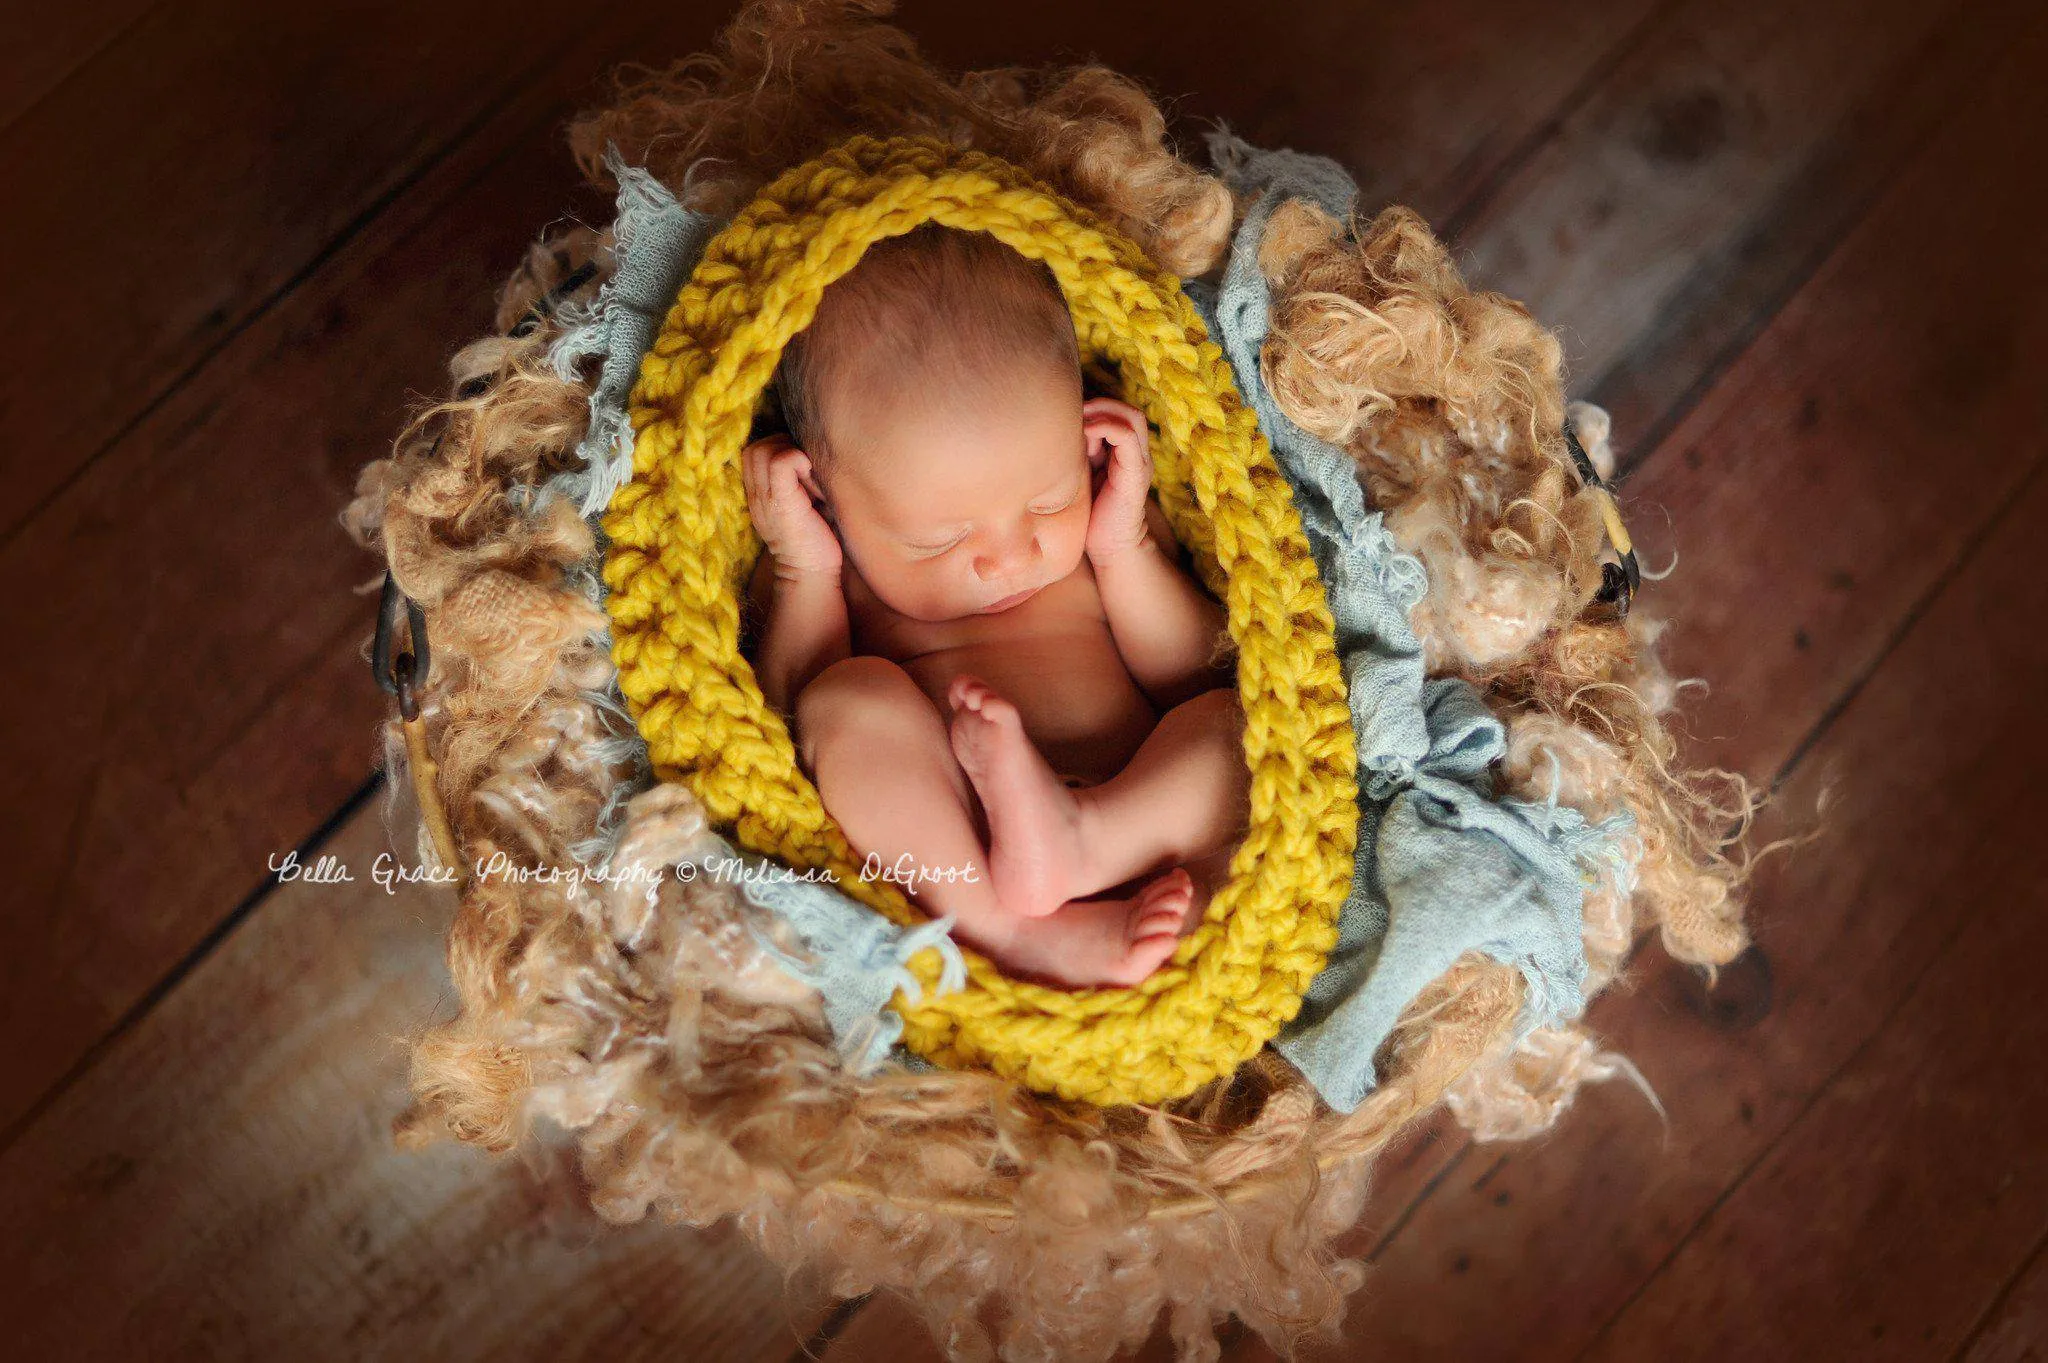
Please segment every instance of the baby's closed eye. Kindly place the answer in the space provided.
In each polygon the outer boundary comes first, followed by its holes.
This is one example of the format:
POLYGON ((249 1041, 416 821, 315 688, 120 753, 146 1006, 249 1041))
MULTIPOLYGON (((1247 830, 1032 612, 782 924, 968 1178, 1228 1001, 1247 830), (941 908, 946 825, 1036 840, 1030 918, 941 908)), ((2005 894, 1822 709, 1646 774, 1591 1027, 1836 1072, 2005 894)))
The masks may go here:
MULTIPOLYGON (((905 548, 919 557, 935 557, 945 554, 965 540, 968 534, 967 529, 962 531, 942 541, 904 541, 905 548)), ((1071 507, 1080 496, 1078 489, 1051 505, 1035 505, 1029 508, 1031 514, 1043 517, 1058 515, 1071 507)))
POLYGON ((906 542, 906 548, 916 557, 936 557, 950 551, 965 539, 965 531, 942 543, 933 544, 906 542))

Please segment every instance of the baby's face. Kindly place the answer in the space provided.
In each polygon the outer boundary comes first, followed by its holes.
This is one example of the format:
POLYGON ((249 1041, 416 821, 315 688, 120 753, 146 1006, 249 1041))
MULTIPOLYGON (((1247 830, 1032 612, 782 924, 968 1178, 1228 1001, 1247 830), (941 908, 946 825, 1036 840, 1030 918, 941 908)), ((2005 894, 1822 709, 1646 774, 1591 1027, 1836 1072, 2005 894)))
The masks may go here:
POLYGON ((971 404, 892 402, 878 393, 834 414, 834 446, 843 452, 825 481, 831 516, 849 560, 879 599, 899 614, 928 622, 1011 609, 1026 596, 1075 572, 1083 556, 1091 511, 1092 473, 1083 436, 1078 378, 1049 371, 1013 385, 998 399, 971 404))

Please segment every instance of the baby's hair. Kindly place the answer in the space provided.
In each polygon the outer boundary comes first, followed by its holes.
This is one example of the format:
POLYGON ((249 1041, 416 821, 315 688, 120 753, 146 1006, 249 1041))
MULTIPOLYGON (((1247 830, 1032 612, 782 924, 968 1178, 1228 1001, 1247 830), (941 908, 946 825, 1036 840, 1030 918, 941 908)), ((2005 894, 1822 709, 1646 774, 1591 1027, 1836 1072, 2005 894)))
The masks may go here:
POLYGON ((889 382, 918 383, 928 396, 984 395, 1021 376, 1048 369, 1080 379, 1078 344, 1066 299, 1050 269, 988 234, 929 223, 874 244, 848 272, 826 288, 811 324, 786 344, 774 379, 782 414, 794 442, 821 471, 844 452, 832 447, 830 408, 856 379, 873 389, 889 382))

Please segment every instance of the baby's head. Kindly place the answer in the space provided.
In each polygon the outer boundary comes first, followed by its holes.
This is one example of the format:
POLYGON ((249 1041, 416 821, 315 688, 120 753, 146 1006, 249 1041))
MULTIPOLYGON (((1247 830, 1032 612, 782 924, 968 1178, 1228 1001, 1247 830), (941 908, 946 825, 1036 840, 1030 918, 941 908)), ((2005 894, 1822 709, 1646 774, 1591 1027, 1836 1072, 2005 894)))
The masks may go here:
POLYGON ((776 382, 793 441, 810 457, 817 494, 853 565, 885 605, 914 619, 945 620, 981 612, 1069 575, 1081 562, 1090 517, 1092 481, 1082 428, 1082 385, 1072 316, 1051 271, 987 234, 928 224, 870 247, 853 269, 825 289, 813 322, 784 350, 776 382))

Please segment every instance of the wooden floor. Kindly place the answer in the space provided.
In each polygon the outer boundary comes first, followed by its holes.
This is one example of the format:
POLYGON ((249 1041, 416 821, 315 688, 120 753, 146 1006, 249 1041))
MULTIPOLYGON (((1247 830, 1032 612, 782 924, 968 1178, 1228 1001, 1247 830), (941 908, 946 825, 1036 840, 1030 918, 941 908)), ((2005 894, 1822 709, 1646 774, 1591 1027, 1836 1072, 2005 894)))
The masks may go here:
MULTIPOLYGON (((1082 0, 995 7, 917 0, 901 21, 951 65, 1100 57, 1172 97, 1178 127, 1221 116, 1254 142, 1328 153, 1354 167, 1370 203, 1409 202, 1450 237, 1478 280, 1524 299, 1566 338, 1575 392, 1614 412, 1627 509, 1656 581, 1642 608, 1673 620, 1667 656, 1693 677, 1690 751, 1780 789, 1771 827, 1825 835, 1761 872, 1751 913, 1770 969, 1740 971, 1711 997, 1649 946, 1591 1021, 1655 1086, 1666 1120, 1625 1084, 1590 1091, 1549 1139, 1478 1148, 1441 1121, 1402 1146, 1351 1244, 1376 1263, 1337 1356, 1382 1359, 2025 1359, 2048 1353, 2047 863, 2039 862, 2048 578, 2041 570, 2048 361, 2048 20, 2035 5, 1895 0, 1322 1, 1245 7, 1082 0)), ((403 1092, 400 1041, 446 1006, 442 899, 368 879, 386 837, 375 741, 383 707, 362 661, 377 567, 335 525, 357 469, 387 445, 410 393, 439 390, 444 357, 485 325, 489 295, 534 232, 565 213, 601 222, 607 205, 574 185, 559 131, 619 59, 662 60, 704 47, 726 8, 684 2, 570 11, 525 0, 275 6, 240 0, 77 0, 10 24, 0 55, 5 477, 0 486, 10 766, 0 842, 13 905, 0 927, 0 1281, 23 1358, 148 1358, 893 1360, 933 1356, 896 1303, 839 1310, 783 1283, 734 1233, 599 1224, 558 1152, 493 1163, 459 1149, 402 1155, 387 1140, 403 1092), (354 884, 274 883, 268 863, 290 848, 355 868, 354 884)), ((1269 1357, 1254 1338, 1225 1337, 1231 1363, 1269 1357)))

